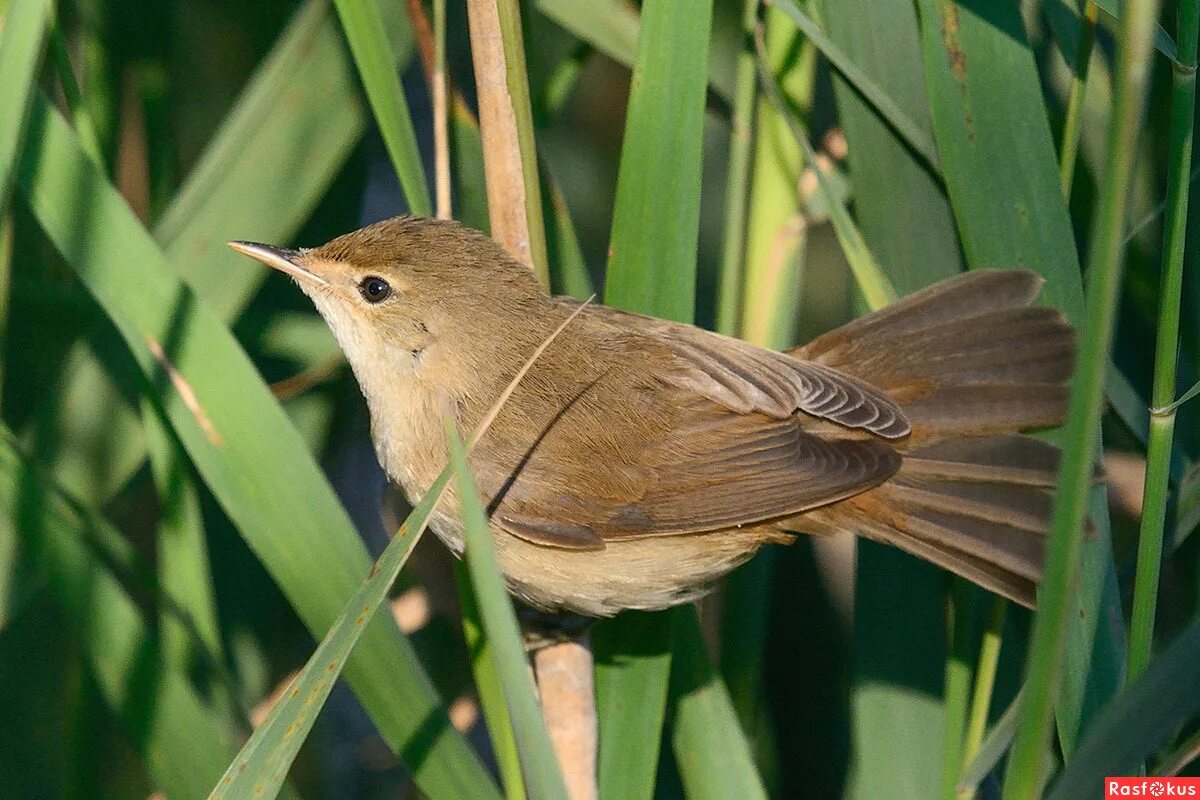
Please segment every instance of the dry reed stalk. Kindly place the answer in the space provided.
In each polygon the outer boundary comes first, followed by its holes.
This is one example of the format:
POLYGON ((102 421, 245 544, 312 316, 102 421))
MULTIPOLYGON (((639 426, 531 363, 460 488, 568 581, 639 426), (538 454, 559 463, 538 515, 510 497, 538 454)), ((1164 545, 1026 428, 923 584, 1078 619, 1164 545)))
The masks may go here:
POLYGON ((510 17, 516 14, 515 8, 501 8, 502 0, 467 0, 469 31, 477 90, 484 161, 486 189, 492 237, 516 258, 534 270, 543 285, 548 285, 545 244, 535 156, 533 152, 532 131, 523 52, 520 42, 519 19, 509 21, 509 53, 506 49, 503 13, 510 17), (523 142, 522 127, 526 132, 523 142))
MULTIPOLYGON (((498 8, 494 0, 468 0, 469 25, 479 100, 490 223, 493 237, 513 255, 534 269, 531 253, 525 187, 516 117, 507 82, 507 71, 498 8)), ((597 724, 593 679, 593 656, 586 636, 578 640, 553 644, 534 651, 533 662, 544 717, 568 792, 572 800, 593 800, 598 796, 597 771, 597 724)), ((437 143, 438 125, 445 125, 447 103, 463 104, 460 94, 448 81, 437 57, 437 35, 427 16, 421 0, 407 0, 418 51, 435 105, 435 161, 438 165, 438 209, 441 216, 442 177, 445 173, 447 199, 449 190, 449 161, 442 168, 437 143)))
POLYGON ((596 774, 597 744, 596 710, 593 680, 593 658, 587 635, 575 640, 552 644, 536 651, 533 657, 545 723, 554 749, 559 761, 568 795, 573 800, 596 800, 598 793, 596 774))

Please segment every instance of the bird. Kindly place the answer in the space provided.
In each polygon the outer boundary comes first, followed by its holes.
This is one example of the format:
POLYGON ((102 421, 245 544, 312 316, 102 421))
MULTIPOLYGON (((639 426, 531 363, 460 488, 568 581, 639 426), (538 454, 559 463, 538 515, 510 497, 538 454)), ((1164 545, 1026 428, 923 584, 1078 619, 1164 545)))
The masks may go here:
MULTIPOLYGON (((1062 424, 1075 352, 1074 332, 1060 310, 1034 305, 1044 280, 1030 270, 971 270, 943 280, 790 350, 771 350, 694 326, 548 295, 527 268, 484 234, 452 221, 397 216, 343 235, 315 248, 294 249, 238 240, 230 247, 290 276, 323 316, 348 361, 370 411, 372 441, 381 466, 413 503, 425 494, 449 461, 445 420, 470 433, 532 354, 571 314, 580 312, 532 365, 468 457, 509 593, 536 609, 605 618, 626 609, 656 610, 695 600, 764 545, 849 532, 902 549, 1022 605, 1035 607, 1060 455, 1058 447, 1027 432, 1062 424)), ((430 529, 458 556, 465 548, 458 495, 452 486, 431 516, 430 529)))

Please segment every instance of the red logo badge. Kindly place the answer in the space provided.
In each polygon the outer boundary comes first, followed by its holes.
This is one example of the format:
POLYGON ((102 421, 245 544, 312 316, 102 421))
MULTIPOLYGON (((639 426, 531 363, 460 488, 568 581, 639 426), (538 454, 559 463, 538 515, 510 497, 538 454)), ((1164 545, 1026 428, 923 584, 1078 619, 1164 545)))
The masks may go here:
POLYGON ((1104 800, 1119 800, 1123 798, 1145 798, 1152 800, 1159 798, 1166 800, 1173 798, 1196 798, 1200 800, 1200 777, 1105 777, 1104 782, 1105 791, 1104 800))

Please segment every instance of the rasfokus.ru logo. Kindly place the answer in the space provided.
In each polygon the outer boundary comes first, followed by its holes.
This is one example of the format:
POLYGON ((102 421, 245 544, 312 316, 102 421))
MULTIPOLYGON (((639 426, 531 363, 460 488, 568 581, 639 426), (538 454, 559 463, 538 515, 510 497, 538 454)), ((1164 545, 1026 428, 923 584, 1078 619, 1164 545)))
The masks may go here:
POLYGON ((1108 777, 1104 779, 1105 791, 1104 800, 1115 800, 1119 798, 1200 798, 1200 778, 1186 777, 1159 778, 1153 777, 1108 777))

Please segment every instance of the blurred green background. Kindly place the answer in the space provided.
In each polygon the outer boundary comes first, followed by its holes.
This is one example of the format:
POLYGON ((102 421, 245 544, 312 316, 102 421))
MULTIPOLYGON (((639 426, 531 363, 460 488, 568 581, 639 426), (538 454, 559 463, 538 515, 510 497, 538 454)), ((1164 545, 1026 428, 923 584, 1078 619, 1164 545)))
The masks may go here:
MULTIPOLYGON (((323 322, 287 280, 223 248, 229 238, 305 246, 409 209, 336 14, 329 2, 202 0, 0 0, 3 35, 0 135, 0 468, 0 798, 192 797, 211 789, 248 733, 365 573, 363 549, 310 461, 316 460, 370 554, 376 556, 407 511, 374 462, 364 401, 323 322), (214 406, 208 421, 180 397, 180 379, 214 406), (31 92, 17 91, 22 41, 28 41, 31 92)), ((547 224, 551 287, 561 293, 632 291, 610 283, 671 265, 608 266, 611 243, 636 227, 650 237, 669 219, 694 217, 694 321, 781 349, 866 311, 852 231, 901 294, 968 267, 1032 267, 1049 276, 1048 300, 1082 320, 1081 281, 1104 177, 1117 52, 1115 3, 995 2, 811 0, 762 8, 719 0, 711 5, 704 102, 662 112, 699 125, 695 143, 680 134, 684 161, 701 166, 696 187, 662 187, 660 218, 620 223, 618 173, 637 155, 626 130, 632 64, 654 48, 669 66, 656 79, 704 80, 686 73, 684 15, 707 14, 708 4, 662 1, 653 44, 638 43, 643 8, 623 0, 526 0, 519 8, 547 224), (766 58, 783 94, 783 110, 755 88, 753 29, 764 19, 766 58), (795 139, 790 116, 815 151, 795 139)), ((1019 688, 1031 615, 1015 607, 1001 617, 991 598, 908 556, 849 539, 817 543, 806 540, 761 554, 700 609, 703 644, 678 635, 663 726, 651 725, 651 771, 637 787, 602 796, 722 796, 703 776, 707 755, 683 720, 696 687, 724 685, 714 708, 735 713, 765 791, 774 797, 956 797, 968 707, 990 731, 1019 688), (972 700, 985 633, 1003 640, 990 704, 972 700), (717 671, 681 674, 679 646, 717 671)), ((1168 185, 1181 150, 1168 137, 1185 45, 1174 41, 1182 9, 1166 2, 1149 74, 1147 110, 1128 191, 1126 261, 1103 429, 1111 532, 1098 491, 1098 534, 1088 541, 1058 708, 1056 759, 1072 754, 1121 685, 1143 480, 1168 185)), ((286 791, 307 798, 453 797, 454 759, 470 757, 461 742, 414 754, 402 723, 381 734, 350 688, 339 683, 296 762, 286 791)), ((421 543, 393 592, 392 613, 484 770, 496 770, 465 647, 451 560, 432 538, 421 543)), ((1156 632, 1161 645, 1195 629, 1200 590, 1200 471, 1196 404, 1179 410, 1156 632)), ((488 227, 465 5, 447 3, 447 71, 465 100, 450 129, 455 218, 488 227)), ((432 106, 407 4, 380 0, 378 6, 425 172, 433 175, 432 106)), ((1185 252, 1178 386, 1200 378, 1200 291, 1194 246, 1185 252)), ((650 623, 606 623, 596 632, 599 667, 667 648, 650 623)), ((387 653, 356 688, 369 709, 402 707, 384 698, 390 681, 424 685, 394 673, 403 646, 380 622, 375 653, 387 653)), ((1174 759, 1196 775, 1196 719, 1184 716, 1136 755, 1154 769, 1174 759)), ((977 778, 982 796, 1000 796, 994 759, 977 778)), ((1184 216, 1192 240, 1200 215, 1184 216)))

